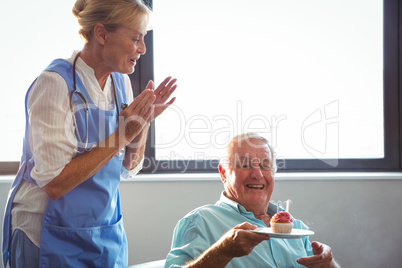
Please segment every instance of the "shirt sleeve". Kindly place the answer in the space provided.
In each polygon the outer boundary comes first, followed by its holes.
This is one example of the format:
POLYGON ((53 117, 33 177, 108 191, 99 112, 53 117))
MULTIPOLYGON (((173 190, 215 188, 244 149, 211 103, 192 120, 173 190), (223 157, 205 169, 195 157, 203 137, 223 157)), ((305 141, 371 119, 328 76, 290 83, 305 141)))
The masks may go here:
POLYGON ((72 122, 72 118, 69 117, 69 93, 67 85, 63 78, 58 74, 54 72, 43 72, 34 83, 29 93, 28 100, 29 134, 30 138, 29 143, 35 161, 35 165, 31 172, 32 177, 40 187, 44 186, 61 173, 64 168, 71 160, 75 156, 76 141, 72 122))
POLYGON ((198 224, 197 220, 191 217, 189 218, 187 217, 180 220, 176 227, 174 231, 173 239, 171 249, 167 256, 165 266, 170 268, 175 267, 180 267, 190 261, 198 257, 207 249, 214 243, 207 238, 205 228, 202 227, 202 224, 198 224))
POLYGON ((135 177, 142 168, 143 166, 144 158, 142 158, 141 162, 134 168, 131 170, 127 170, 122 164, 121 171, 121 179, 127 180, 125 179, 131 179, 135 177))

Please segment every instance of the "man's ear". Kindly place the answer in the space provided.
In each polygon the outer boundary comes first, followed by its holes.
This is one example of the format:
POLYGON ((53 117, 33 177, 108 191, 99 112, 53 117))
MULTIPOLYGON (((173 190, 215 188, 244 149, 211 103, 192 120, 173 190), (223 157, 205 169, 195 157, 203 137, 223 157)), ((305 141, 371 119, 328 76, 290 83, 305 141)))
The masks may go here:
POLYGON ((100 45, 104 45, 106 42, 108 34, 108 32, 104 25, 99 23, 94 26, 94 36, 96 40, 97 40, 100 45))
POLYGON ((226 171, 222 165, 223 164, 219 164, 219 166, 218 167, 222 182, 225 183, 226 183, 226 171))

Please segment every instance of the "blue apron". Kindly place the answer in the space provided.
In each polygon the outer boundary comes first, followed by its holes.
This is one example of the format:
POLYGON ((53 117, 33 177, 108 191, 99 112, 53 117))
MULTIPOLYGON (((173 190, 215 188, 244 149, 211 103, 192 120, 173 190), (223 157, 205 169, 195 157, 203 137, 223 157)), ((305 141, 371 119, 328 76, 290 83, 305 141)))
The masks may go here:
MULTIPOLYGON (((43 216, 40 246, 40 267, 122 267, 127 266, 128 254, 126 237, 123 226, 123 221, 121 213, 118 187, 120 182, 120 174, 123 157, 114 156, 106 165, 93 176, 63 196, 56 200, 49 199, 43 216)), ((117 107, 110 111, 101 110, 94 105, 77 74, 76 88, 86 99, 89 108, 88 110, 79 94, 73 93, 72 102, 75 110, 77 129, 85 144, 87 121, 86 113, 88 113, 88 141, 87 150, 97 145, 116 130, 118 126, 118 114, 117 107)), ((3 262, 6 267, 8 260, 11 237, 11 209, 13 200, 18 187, 23 179, 31 183, 37 184, 30 176, 34 163, 29 145, 29 136, 27 106, 30 86, 25 99, 26 115, 26 126, 22 158, 19 171, 11 187, 5 212, 3 232, 3 262)), ((52 62, 45 71, 53 71, 61 75, 67 83, 70 95, 73 90, 73 69, 71 64, 67 61, 59 59, 52 62)), ((117 97, 117 103, 127 103, 123 76, 117 73, 113 73, 117 97)), ((84 153, 82 145, 78 140, 78 157, 84 153)))

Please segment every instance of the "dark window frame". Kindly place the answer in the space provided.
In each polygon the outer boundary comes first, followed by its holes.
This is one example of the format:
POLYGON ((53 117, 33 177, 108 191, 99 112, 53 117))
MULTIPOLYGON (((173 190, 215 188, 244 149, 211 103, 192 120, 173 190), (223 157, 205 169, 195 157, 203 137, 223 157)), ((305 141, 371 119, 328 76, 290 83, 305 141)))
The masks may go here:
MULTIPOLYGON (((402 97, 400 93, 400 86, 402 79, 399 74, 399 70, 402 63, 399 46, 402 35, 399 34, 399 30, 402 29, 402 22, 400 14, 402 14, 402 5, 400 5, 398 0, 384 0, 384 23, 383 27, 384 31, 384 70, 383 74, 384 110, 384 158, 378 159, 326 159, 325 162, 319 159, 279 159, 278 172, 321 171, 321 172, 346 171, 390 171, 392 172, 401 171, 402 163, 402 147, 400 143, 402 128, 402 97), (331 161, 337 161, 338 165, 334 167, 328 164, 326 164, 331 161)), ((171 161, 166 160, 156 161, 155 154, 156 149, 153 145, 155 140, 155 124, 152 123, 150 128, 145 156, 145 166, 141 173, 175 173, 216 172, 218 164, 218 160, 203 161, 181 161, 177 160, 171 161)), ((146 82, 153 79, 153 30, 146 35, 147 53, 140 59, 139 70, 132 75, 135 95, 139 94, 141 89, 145 88, 146 82)))
MULTIPOLYGON (((385 157, 380 159, 337 159, 338 165, 333 167, 318 159, 294 159, 278 160, 286 162, 280 163, 278 172, 290 172, 307 171, 311 172, 350 171, 374 171, 397 172, 402 171, 402 145, 400 141, 402 140, 402 96, 401 92, 402 78, 400 74, 400 66, 402 66, 402 47, 400 47, 402 36, 400 32, 402 29, 402 4, 397 0, 384 0, 384 71, 383 75, 384 79, 384 147, 385 157)), ((155 161, 155 133, 157 130, 154 123, 151 123, 151 127, 149 132, 145 154, 145 159, 144 168, 140 173, 177 173, 216 172, 218 164, 218 160, 204 161, 190 161, 185 163, 184 161, 155 161)), ((141 57, 137 65, 136 71, 130 75, 133 88, 134 96, 136 96, 144 89, 149 80, 154 80, 153 67, 154 62, 153 49, 153 31, 150 31, 145 37, 145 41, 147 45, 147 53, 141 57)), ((18 170, 19 162, 0 162, 0 175, 15 174, 18 170)), ((152 0, 143 1, 152 8, 152 0)))

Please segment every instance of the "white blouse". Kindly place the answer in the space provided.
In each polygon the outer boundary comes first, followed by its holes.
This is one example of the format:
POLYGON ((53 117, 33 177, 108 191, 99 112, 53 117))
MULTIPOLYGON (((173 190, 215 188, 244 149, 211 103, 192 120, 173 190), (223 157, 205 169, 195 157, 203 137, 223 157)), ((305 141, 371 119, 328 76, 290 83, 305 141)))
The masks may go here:
MULTIPOLYGON (((52 179, 59 175, 64 168, 76 154, 77 142, 75 135, 75 129, 71 119, 66 116, 70 114, 70 96, 66 82, 57 72, 43 72, 39 76, 31 89, 28 98, 29 134, 30 138, 29 144, 35 161, 35 165, 31 173, 32 178, 37 182, 38 186, 22 180, 13 202, 12 217, 12 227, 13 231, 18 228, 25 232, 36 246, 40 247, 40 236, 43 216, 47 203, 48 198, 42 187, 49 183, 52 179)), ((105 110, 115 109, 113 89, 110 75, 103 90, 100 88, 92 68, 79 57, 76 63, 76 71, 94 104, 99 108, 105 110)), ((142 167, 142 161, 137 167, 129 171, 122 167, 121 174, 122 179, 134 177, 142 167)), ((124 78, 128 104, 134 100, 129 77, 125 73, 124 78)), ((76 50, 68 60, 72 64, 78 52, 76 50)))

